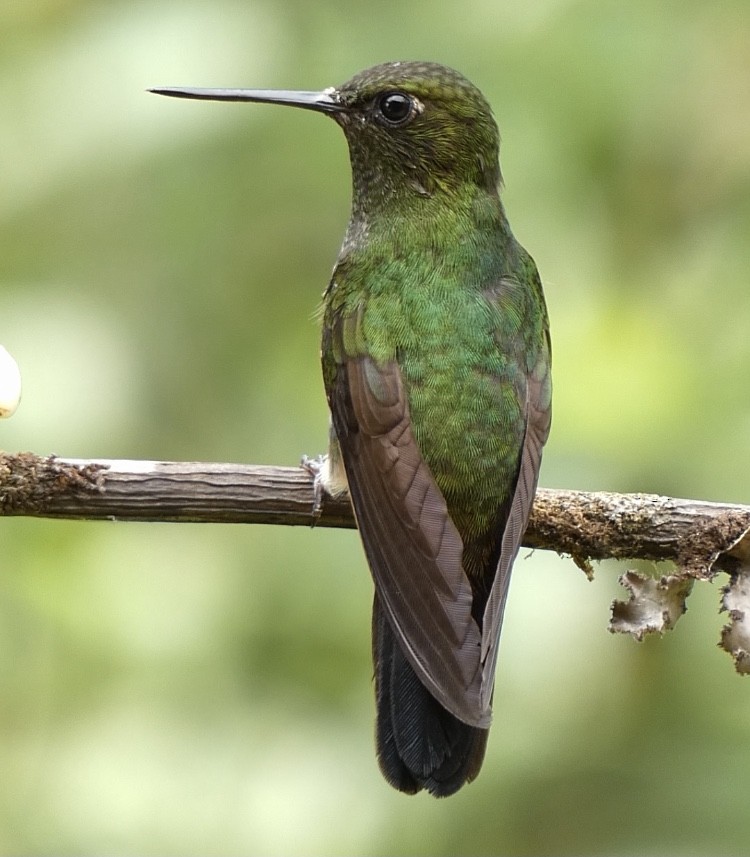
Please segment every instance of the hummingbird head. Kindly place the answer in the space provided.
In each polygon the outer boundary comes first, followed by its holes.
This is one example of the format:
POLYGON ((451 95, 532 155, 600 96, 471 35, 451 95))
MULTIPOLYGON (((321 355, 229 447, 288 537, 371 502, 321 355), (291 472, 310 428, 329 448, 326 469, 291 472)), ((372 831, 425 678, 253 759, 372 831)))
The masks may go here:
POLYGON ((348 141, 353 173, 355 204, 386 202, 396 198, 450 195, 473 184, 495 195, 501 179, 498 161, 499 135, 489 104, 479 90, 458 72, 436 63, 416 62, 389 62, 364 70, 339 87, 332 87, 320 92, 271 90, 159 88, 151 92, 184 98, 275 103, 310 109, 330 115, 342 128, 348 141))
POLYGON ((343 129, 349 143, 356 192, 358 183, 369 185, 371 195, 375 189, 382 193, 411 193, 428 196, 474 184, 495 194, 500 180, 498 160, 499 134, 488 103, 480 91, 458 72, 439 64, 416 62, 393 62, 379 65, 361 72, 330 93, 342 108, 332 115, 343 129))

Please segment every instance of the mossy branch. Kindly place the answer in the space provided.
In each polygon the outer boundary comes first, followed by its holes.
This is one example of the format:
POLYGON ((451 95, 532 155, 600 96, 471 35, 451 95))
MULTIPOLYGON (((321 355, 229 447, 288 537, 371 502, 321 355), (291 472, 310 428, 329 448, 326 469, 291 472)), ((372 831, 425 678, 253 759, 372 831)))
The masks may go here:
MULTIPOLYGON (((220 523, 244 523, 351 528, 356 526, 348 499, 325 499, 320 516, 314 516, 312 476, 303 468, 218 463, 117 460, 78 460, 24 453, 0 453, 0 515, 79 519, 220 523)), ((731 563, 732 549, 750 527, 750 506, 677 499, 648 494, 620 494, 539 488, 523 545, 570 555, 583 567, 590 561, 610 558, 671 560, 694 575, 707 577, 731 563)))
MULTIPOLYGON (((645 633, 669 629, 682 613, 692 579, 710 579, 720 570, 733 576, 723 603, 733 622, 725 630, 722 643, 750 673, 750 628, 745 637, 744 614, 750 623, 750 506, 671 498, 648 494, 620 494, 539 488, 523 543, 525 547, 556 551, 569 556, 590 575, 592 560, 619 559, 670 560, 677 565, 676 573, 652 583, 630 571, 622 580, 631 593, 630 602, 613 604, 612 630, 628 632, 639 638, 645 633)), ((303 468, 216 463, 109 460, 76 460, 25 453, 0 453, 0 516, 27 516, 51 518, 219 523, 244 523, 351 528, 356 526, 348 499, 326 499, 319 515, 313 513, 313 477, 303 468)))

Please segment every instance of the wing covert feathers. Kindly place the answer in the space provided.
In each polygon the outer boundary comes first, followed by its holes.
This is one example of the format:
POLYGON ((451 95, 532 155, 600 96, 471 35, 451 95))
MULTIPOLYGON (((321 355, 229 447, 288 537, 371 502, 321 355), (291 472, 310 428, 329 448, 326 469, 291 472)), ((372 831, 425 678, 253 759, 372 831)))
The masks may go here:
POLYGON ((381 603, 408 661, 435 699, 462 722, 484 728, 490 726, 490 705, 481 703, 481 632, 471 614, 472 588, 462 566, 463 542, 449 515, 444 499, 421 455, 413 435, 400 370, 394 362, 379 366, 368 356, 356 356, 339 365, 329 397, 334 424, 345 463, 355 515, 381 603))

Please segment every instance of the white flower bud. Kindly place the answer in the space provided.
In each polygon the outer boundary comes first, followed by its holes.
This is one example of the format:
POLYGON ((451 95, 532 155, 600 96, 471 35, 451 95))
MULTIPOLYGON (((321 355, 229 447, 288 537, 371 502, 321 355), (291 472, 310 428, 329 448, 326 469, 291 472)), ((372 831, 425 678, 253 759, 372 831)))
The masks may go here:
POLYGON ((21 397, 21 378, 19 369, 15 360, 4 347, 0 345, 0 418, 6 418, 11 416, 17 408, 21 397))

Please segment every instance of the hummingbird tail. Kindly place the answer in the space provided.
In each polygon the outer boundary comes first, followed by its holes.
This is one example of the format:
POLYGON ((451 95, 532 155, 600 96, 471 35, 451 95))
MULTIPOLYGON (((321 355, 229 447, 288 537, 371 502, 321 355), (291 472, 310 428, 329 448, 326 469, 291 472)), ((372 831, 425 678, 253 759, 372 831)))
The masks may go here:
POLYGON ((442 707, 426 689, 404 656, 376 595, 373 608, 373 652, 377 713, 376 740, 378 761, 385 779, 395 788, 411 795, 424 788, 437 797, 449 796, 476 777, 482 765, 489 731, 464 724, 442 707))

